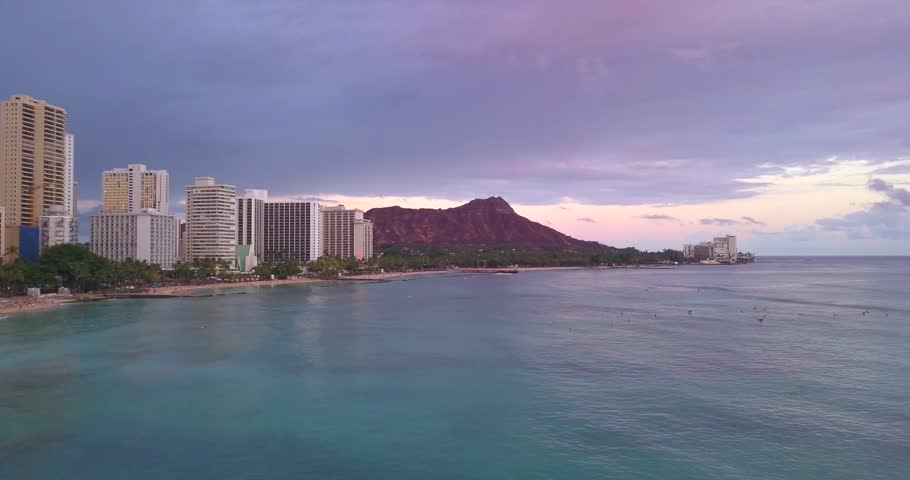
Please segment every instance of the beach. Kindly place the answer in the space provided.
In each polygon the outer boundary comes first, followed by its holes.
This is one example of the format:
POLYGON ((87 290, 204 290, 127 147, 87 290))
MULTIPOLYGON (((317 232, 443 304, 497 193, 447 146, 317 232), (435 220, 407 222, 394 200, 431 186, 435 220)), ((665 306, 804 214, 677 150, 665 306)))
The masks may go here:
POLYGON ((0 318, 17 314, 35 312, 88 301, 96 301, 117 298, 135 298, 191 296, 200 291, 256 287, 311 284, 336 281, 382 281, 429 275, 474 275, 492 274, 506 270, 518 272, 553 271, 590 269, 599 267, 520 267, 518 268, 492 268, 482 269, 470 268, 400 272, 388 272, 347 276, 343 276, 336 279, 325 279, 308 277, 268 280, 165 286, 134 293, 101 294, 95 293, 82 293, 69 296, 52 296, 46 295, 39 298, 30 298, 23 295, 6 299, 0 304, 0 318))

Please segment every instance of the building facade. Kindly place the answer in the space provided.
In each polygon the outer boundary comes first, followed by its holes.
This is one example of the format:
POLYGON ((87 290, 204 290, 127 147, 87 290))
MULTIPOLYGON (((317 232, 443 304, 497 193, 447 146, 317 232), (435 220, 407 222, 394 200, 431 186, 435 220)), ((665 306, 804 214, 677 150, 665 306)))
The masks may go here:
POLYGON ((75 206, 76 199, 74 171, 74 135, 71 133, 65 133, 65 150, 64 181, 64 214, 75 218, 77 214, 75 206))
POLYGON ((93 215, 91 223, 91 251, 100 256, 117 261, 131 259, 160 265, 164 269, 171 269, 178 258, 178 249, 180 221, 177 217, 152 213, 120 213, 93 215))
POLYGON ((52 246, 65 244, 78 243, 76 218, 68 214, 69 209, 64 205, 50 207, 40 221, 40 247, 41 251, 52 246))
POLYGON ((242 197, 237 198, 237 241, 238 249, 238 268, 243 271, 251 271, 264 257, 264 226, 265 204, 268 198, 267 190, 246 189, 242 197))
POLYGON ((342 205, 322 208, 322 253, 327 256, 333 256, 341 258, 355 257, 361 259, 372 258, 372 240, 373 230, 371 221, 364 219, 363 211, 356 209, 347 209, 342 205))
POLYGON ((713 241, 714 257, 716 260, 723 261, 735 261, 738 251, 736 236, 726 235, 721 237, 714 237, 713 241))
POLYGON ((714 254, 713 243, 709 242, 701 242, 703 243, 696 244, 693 249, 694 254, 694 258, 699 261, 710 260, 714 258, 714 254))
POLYGON ((5 240, 6 234, 5 236, 6 230, 4 227, 5 217, 5 207, 0 206, 0 263, 4 262, 6 258, 7 245, 5 240))
POLYGON ((166 170, 148 170, 145 164, 131 164, 126 168, 117 168, 104 171, 102 177, 102 213, 140 213, 144 211, 154 210, 166 216, 169 212, 169 176, 166 170))
POLYGON ((319 204, 315 202, 291 202, 265 202, 264 207, 264 262, 272 262, 290 259, 295 259, 302 263, 306 263, 317 259, 323 251, 322 245, 321 226, 322 221, 319 204))
POLYGON ((64 109, 25 95, 12 95, 9 100, 0 102, 0 206, 6 209, 4 233, 8 246, 18 246, 19 226, 38 226, 42 215, 49 206, 65 204, 66 167, 66 141, 67 115, 64 109))
POLYGON ((372 221, 364 219, 355 219, 353 231, 354 235, 353 242, 353 256, 360 260, 373 258, 373 226, 372 221))
POLYGON ((186 187, 187 211, 186 215, 187 227, 186 239, 187 260, 191 261, 205 258, 222 259, 234 264, 237 241, 237 212, 236 189, 233 185, 216 184, 212 177, 196 177, 194 184, 186 187))

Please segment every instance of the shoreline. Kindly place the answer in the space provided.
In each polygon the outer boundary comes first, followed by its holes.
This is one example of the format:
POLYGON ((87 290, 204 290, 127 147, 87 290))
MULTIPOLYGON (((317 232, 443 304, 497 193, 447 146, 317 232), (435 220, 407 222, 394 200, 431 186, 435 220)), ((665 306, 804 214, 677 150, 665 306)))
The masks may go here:
POLYGON ((76 304, 114 299, 165 298, 194 297, 193 292, 209 290, 221 290, 256 287, 271 287, 275 286, 317 284, 332 282, 355 282, 360 281, 377 282, 429 275, 489 275, 505 270, 513 270, 519 272, 557 271, 562 270, 605 269, 616 267, 570 267, 531 267, 478 269, 469 267, 458 269, 376 273, 325 279, 305 277, 281 280, 263 280, 244 282, 168 286, 153 288, 140 293, 110 294, 85 293, 64 297, 29 298, 24 296, 12 297, 0 305, 0 320, 9 318, 17 314, 39 312, 76 304))

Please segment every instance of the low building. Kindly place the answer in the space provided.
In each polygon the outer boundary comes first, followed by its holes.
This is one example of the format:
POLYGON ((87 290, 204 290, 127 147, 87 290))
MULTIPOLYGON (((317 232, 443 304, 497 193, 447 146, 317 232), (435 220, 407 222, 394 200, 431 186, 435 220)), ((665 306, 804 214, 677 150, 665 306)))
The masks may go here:
POLYGON ((180 220, 173 216, 144 212, 137 213, 100 214, 92 216, 91 229, 91 251, 100 256, 116 261, 122 261, 130 259, 157 264, 164 269, 171 269, 178 259, 180 220))
POLYGON ((73 216, 68 214, 69 207, 61 205, 50 206, 47 213, 41 216, 39 227, 40 229, 40 248, 42 252, 47 248, 58 245, 67 244, 78 243, 76 220, 73 216))

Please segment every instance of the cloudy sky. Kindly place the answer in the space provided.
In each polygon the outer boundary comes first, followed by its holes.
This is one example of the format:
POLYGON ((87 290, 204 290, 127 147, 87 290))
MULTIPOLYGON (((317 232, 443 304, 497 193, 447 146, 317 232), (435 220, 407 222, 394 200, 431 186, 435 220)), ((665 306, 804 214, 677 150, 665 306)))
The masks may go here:
POLYGON ((687 1, 527 0, 159 0, 141 3, 119 0, 0 0, 0 96, 25 93, 66 108, 76 140, 76 166, 82 212, 89 213, 100 197, 100 171, 136 162, 170 171, 174 209, 194 176, 207 175, 242 188, 268 188, 273 196, 326 198, 364 209, 386 205, 448 207, 476 197, 503 196, 522 214, 578 237, 620 246, 668 248, 721 233, 739 234, 741 247, 762 254, 910 254, 910 4, 904 0, 691 0, 687 1))

